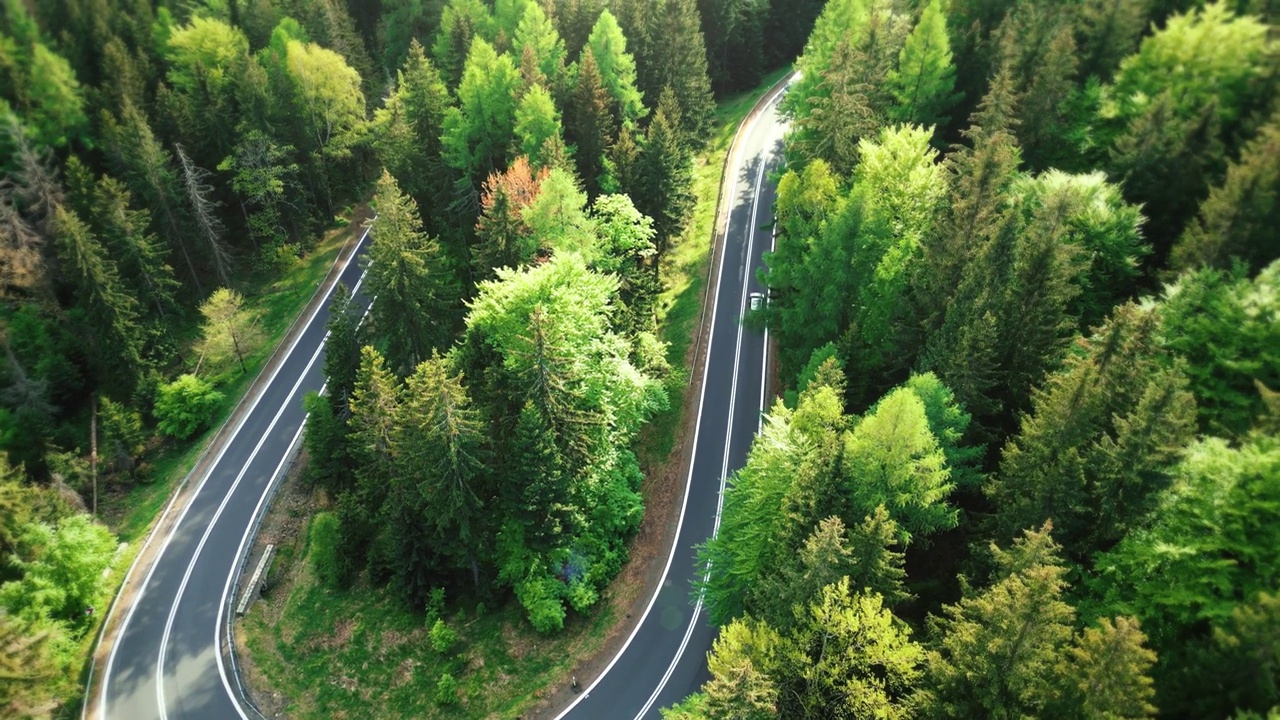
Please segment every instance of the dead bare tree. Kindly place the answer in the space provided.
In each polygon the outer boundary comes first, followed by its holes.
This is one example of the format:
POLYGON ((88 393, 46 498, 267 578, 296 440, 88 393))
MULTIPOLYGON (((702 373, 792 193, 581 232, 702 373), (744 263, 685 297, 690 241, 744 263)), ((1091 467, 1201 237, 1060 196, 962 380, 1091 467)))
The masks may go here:
POLYGON ((65 203, 66 197, 49 148, 33 146, 15 117, 10 116, 5 131, 14 146, 13 155, 17 162, 17 169, 2 182, 5 186, 12 189, 13 196, 24 215, 32 221, 46 238, 51 237, 52 231, 51 227, 54 208, 65 203))
POLYGON ((208 182, 210 172, 194 164, 187 155, 180 144, 174 144, 182 171, 184 184, 193 216, 202 238, 206 244, 220 283, 224 286, 230 286, 230 270, 231 260, 230 253, 223 239, 224 228, 215 211, 219 203, 210 199, 212 188, 208 182))
POLYGON ((46 240, 15 206, 12 188, 0 187, 0 297, 10 297, 20 294, 32 294, 46 286, 46 268, 43 251, 46 240))

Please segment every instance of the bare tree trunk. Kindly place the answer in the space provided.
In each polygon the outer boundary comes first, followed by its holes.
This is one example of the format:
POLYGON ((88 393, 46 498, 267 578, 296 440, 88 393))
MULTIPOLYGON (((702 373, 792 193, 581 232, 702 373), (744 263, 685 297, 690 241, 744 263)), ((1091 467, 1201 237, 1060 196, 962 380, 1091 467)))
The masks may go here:
POLYGON ((186 154, 181 145, 175 142, 175 147, 182 171, 189 202, 201 235, 208 246, 215 271, 222 286, 230 287, 230 254, 222 238, 223 226, 214 212, 218 204, 208 198, 212 189, 207 182, 209 175, 208 171, 195 165, 186 154))

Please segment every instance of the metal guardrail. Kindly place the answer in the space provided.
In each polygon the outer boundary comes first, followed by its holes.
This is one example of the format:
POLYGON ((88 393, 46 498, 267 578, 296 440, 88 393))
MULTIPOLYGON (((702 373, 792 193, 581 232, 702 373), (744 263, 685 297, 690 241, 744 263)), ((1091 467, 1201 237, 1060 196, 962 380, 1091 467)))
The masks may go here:
POLYGON ((274 556, 276 547, 274 544, 267 544, 264 552, 257 565, 249 583, 243 592, 236 609, 236 616, 241 617, 245 614, 254 601, 260 596, 266 573, 274 556))

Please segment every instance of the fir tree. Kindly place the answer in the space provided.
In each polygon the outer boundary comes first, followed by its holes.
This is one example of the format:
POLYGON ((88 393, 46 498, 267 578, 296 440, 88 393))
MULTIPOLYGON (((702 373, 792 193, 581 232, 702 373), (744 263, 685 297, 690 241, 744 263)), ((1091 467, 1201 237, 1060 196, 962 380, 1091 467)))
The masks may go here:
POLYGON ((491 13, 487 5, 479 0, 450 0, 442 11, 439 27, 432 46, 433 59, 440 68, 445 81, 450 88, 457 88, 461 82, 467 61, 476 38, 490 38, 491 13))
POLYGON ((125 392, 131 391, 142 368, 141 350, 142 338, 137 316, 137 299, 122 283, 116 266, 87 225, 72 211, 60 206, 53 210, 54 249, 63 273, 73 286, 79 302, 86 309, 92 324, 90 331, 100 349, 100 380, 125 392))
POLYGON ((478 410, 473 407, 461 377, 450 370, 445 359, 437 355, 419 365, 406 381, 404 411, 411 420, 400 427, 401 475, 412 480, 429 533, 425 540, 439 553, 447 558, 453 569, 468 569, 478 585, 480 561, 489 561, 489 533, 484 531, 492 521, 491 515, 483 512, 492 492, 484 483, 488 439, 478 410))
POLYGON ((454 305, 457 293, 452 274, 444 265, 439 244, 423 231, 415 202, 401 192, 392 176, 385 171, 379 180, 373 202, 378 214, 371 231, 373 241, 368 254, 368 285, 370 293, 375 299, 371 313, 376 332, 387 339, 387 362, 398 372, 405 374, 429 357, 432 349, 443 346, 455 322, 454 305))
POLYGON ((680 119, 672 115, 677 111, 675 97, 669 88, 664 88, 660 103, 647 129, 644 143, 637 158, 635 199, 639 210, 654 220, 658 253, 660 258, 683 231, 693 209, 694 199, 692 192, 692 157, 678 130, 680 119))
POLYGON ((1155 693, 1150 673, 1156 659, 1155 653, 1144 645, 1146 640, 1135 618, 1122 616, 1115 619, 1099 618, 1098 627, 1088 627, 1076 636, 1056 672, 1063 684, 1058 712, 1085 718, 1121 717, 1126 718, 1154 718, 1157 710, 1151 703, 1155 693))
POLYGON ((424 215, 424 223, 429 231, 442 233, 446 225, 441 203, 435 201, 440 189, 450 183, 450 175, 442 160, 441 134, 451 102, 448 91, 440 74, 417 42, 412 40, 404 64, 397 72, 396 88, 383 107, 375 111, 372 125, 375 147, 380 159, 407 194, 414 198, 424 215))
POLYGON ((104 243, 109 247, 122 276, 137 289, 139 301, 155 311, 155 317, 163 322, 178 309, 176 297, 181 287, 167 261, 168 252, 149 230, 150 216, 146 210, 136 210, 131 207, 131 195, 124 185, 110 176, 104 176, 96 183, 93 199, 97 212, 97 224, 102 230, 104 243))
POLYGON ((652 4, 646 29, 649 40, 647 51, 639 55, 643 73, 639 88, 650 101, 659 99, 664 88, 670 88, 679 110, 679 128, 694 148, 705 141, 711 129, 712 112, 715 108, 707 67, 707 55, 696 0, 662 0, 652 4))
POLYGON ((950 201, 937 234, 925 248, 923 262, 912 280, 917 315, 926 333, 941 326, 951 296, 959 285, 963 269, 975 257, 1000 226, 1006 194, 1021 160, 1016 140, 1012 133, 1014 99, 1011 75, 1003 71, 993 79, 990 91, 971 120, 965 134, 973 148, 961 148, 947 157, 944 165, 952 177, 950 201))
POLYGON ((582 53, 576 68, 574 87, 569 108, 566 112, 566 141, 575 148, 574 156, 580 176, 589 194, 593 196, 599 192, 601 176, 604 170, 605 152, 612 142, 617 127, 614 116, 610 110, 610 97, 602 81, 593 52, 588 46, 582 53))
POLYGON ((324 373, 326 380, 327 397, 333 414, 344 420, 349 412, 348 401, 353 390, 361 359, 362 333, 360 327, 361 318, 350 291, 345 285, 339 282, 333 290, 329 306, 329 319, 326 325, 328 334, 325 343, 324 373))
POLYGON ((1028 530, 1007 552, 991 546, 1000 570, 994 585, 979 593, 968 592, 957 604, 943 606, 944 616, 931 618, 931 626, 941 639, 937 648, 927 653, 925 678, 917 697, 920 709, 928 716, 1014 718, 1039 715, 1047 710, 1054 696, 1053 672, 1064 644, 1071 638, 1074 609, 1063 600, 1066 572, 1057 556, 1057 547, 1049 536, 1050 524, 1037 531, 1028 530))

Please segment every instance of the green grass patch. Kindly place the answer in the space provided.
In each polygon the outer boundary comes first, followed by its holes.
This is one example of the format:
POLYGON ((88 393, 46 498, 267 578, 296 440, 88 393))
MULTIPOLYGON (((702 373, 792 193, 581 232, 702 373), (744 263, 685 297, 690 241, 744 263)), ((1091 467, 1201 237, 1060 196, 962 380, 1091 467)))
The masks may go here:
POLYGON ((764 91, 792 72, 790 66, 778 70, 763 79, 760 87, 725 100, 718 106, 714 118, 714 129, 706 151, 695 160, 693 185, 696 203, 689 225, 681 236, 671 246, 663 261, 661 272, 663 288, 658 304, 659 337, 669 344, 668 359, 672 367, 672 379, 668 384, 669 408, 654 418, 642 433, 637 452, 645 469, 655 468, 668 459, 681 423, 681 414, 690 379, 689 350, 696 337, 707 281, 713 230, 726 154, 738 128, 764 91))
POLYGON ((450 604, 442 619, 458 634, 458 642, 448 654, 440 654, 432 646, 422 612, 408 609, 392 594, 362 586, 342 591, 326 590, 317 583, 308 562, 297 562, 291 571, 298 574, 294 583, 278 588, 289 595, 275 613, 262 604, 243 621, 239 633, 257 671, 266 677, 274 693, 290 699, 281 710, 291 718, 354 718, 377 717, 450 718, 516 717, 549 688, 568 684, 572 664, 580 653, 597 649, 614 618, 607 612, 568 621, 565 631, 551 638, 532 631, 516 602, 478 614, 474 600, 450 604), (438 681, 445 672, 457 679, 457 704, 440 705, 435 698, 438 681))

